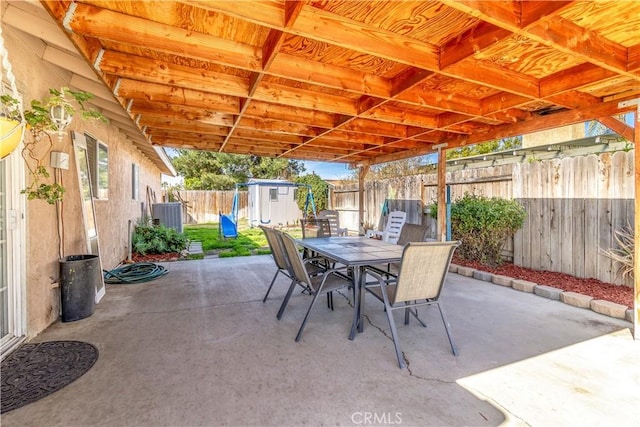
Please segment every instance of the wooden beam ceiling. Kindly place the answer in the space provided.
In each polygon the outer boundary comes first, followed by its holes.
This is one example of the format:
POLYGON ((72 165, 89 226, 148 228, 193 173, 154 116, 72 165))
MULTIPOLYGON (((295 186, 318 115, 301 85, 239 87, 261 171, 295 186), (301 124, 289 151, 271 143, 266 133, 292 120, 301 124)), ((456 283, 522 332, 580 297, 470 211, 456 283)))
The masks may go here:
MULTIPOLYGON (((627 137, 635 135, 630 128, 613 118, 621 111, 612 101, 640 91, 640 5, 633 2, 611 2, 607 8, 589 8, 591 2, 575 1, 534 2, 511 0, 501 2, 454 0, 387 2, 360 2, 254 1, 241 8, 235 2, 187 0, 168 3, 84 0, 73 2, 41 2, 92 68, 68 61, 77 72, 76 81, 86 88, 90 80, 101 79, 107 88, 102 107, 122 107, 154 144, 289 158, 324 160, 366 165, 433 152, 433 145, 446 142, 449 148, 594 119, 600 120, 627 137)), ((52 40, 47 59, 60 63, 69 44, 43 25, 52 40)), ((12 11, 11 20, 18 19, 19 11, 12 11)))

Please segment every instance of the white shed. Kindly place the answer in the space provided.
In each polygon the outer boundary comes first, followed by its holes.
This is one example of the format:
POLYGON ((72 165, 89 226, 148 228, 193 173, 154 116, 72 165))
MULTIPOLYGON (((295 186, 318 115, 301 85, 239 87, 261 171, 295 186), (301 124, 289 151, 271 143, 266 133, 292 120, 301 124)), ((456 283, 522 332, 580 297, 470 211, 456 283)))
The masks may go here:
POLYGON ((261 225, 268 225, 272 226, 283 225, 294 225, 302 216, 302 212, 299 208, 296 201, 296 196, 298 191, 302 191, 306 189, 295 184, 284 180, 274 180, 252 179, 247 182, 248 190, 248 209, 249 225, 253 227, 261 225))

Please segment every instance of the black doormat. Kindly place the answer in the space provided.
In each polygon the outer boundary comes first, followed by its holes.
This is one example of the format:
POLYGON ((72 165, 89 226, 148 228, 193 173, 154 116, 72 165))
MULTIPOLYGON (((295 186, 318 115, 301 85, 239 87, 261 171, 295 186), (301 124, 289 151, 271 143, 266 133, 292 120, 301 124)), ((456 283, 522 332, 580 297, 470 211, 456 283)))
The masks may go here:
POLYGON ((74 381, 88 371, 98 359, 98 349, 94 346, 85 342, 73 341, 52 341, 50 342, 24 344, 8 356, 1 364, 1 387, 0 391, 1 409, 0 413, 4 413, 15 409, 38 400, 60 389, 74 381))

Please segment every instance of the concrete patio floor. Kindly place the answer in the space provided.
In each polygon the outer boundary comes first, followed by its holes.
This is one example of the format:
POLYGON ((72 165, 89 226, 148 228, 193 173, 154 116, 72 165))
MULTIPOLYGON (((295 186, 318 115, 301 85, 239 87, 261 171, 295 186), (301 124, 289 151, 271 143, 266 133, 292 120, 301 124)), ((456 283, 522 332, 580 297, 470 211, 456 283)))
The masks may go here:
POLYGON ((346 294, 334 296, 335 311, 329 311, 324 302, 316 307, 300 343, 293 340, 310 299, 297 292, 280 322, 275 316, 289 282, 279 278, 267 303, 260 302, 275 270, 271 257, 265 256, 166 263, 170 274, 147 284, 111 286, 91 317, 72 323, 55 323, 33 341, 80 340, 96 345, 101 357, 90 371, 70 385, 44 399, 2 415, 2 426, 260 426, 349 425, 468 426, 524 425, 539 426, 638 425, 640 402, 640 343, 631 340, 630 323, 540 297, 450 273, 443 295, 443 302, 460 355, 453 356, 436 308, 424 308, 420 311, 430 326, 422 329, 415 321, 406 328, 399 320, 399 335, 410 369, 398 369, 385 315, 375 300, 367 300, 365 331, 350 342, 347 338, 352 313, 346 294))

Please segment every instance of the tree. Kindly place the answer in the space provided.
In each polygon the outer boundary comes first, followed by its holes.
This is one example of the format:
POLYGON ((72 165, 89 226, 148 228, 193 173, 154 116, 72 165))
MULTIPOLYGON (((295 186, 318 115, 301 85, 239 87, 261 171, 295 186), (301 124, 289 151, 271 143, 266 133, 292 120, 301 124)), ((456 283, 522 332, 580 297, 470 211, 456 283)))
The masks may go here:
POLYGON ((279 178, 284 179, 291 179, 296 177, 305 170, 302 162, 285 159, 279 159, 203 151, 187 150, 177 150, 178 154, 171 161, 179 174, 185 178, 185 189, 214 190, 224 190, 233 189, 236 183, 246 182, 250 178, 273 179, 279 178))
MULTIPOLYGON (((309 185, 315 202, 316 212, 326 209, 328 206, 328 184, 317 175, 314 173, 299 177, 294 181, 298 184, 302 184, 309 185)), ((303 187, 297 193, 297 203, 300 209, 304 212, 307 196, 307 188, 303 187)), ((306 214, 313 214, 312 208, 309 204, 306 214)))
POLYGON ((521 148, 522 144, 522 137, 513 137, 511 138, 506 138, 498 140, 494 140, 479 144, 452 149, 446 151, 446 160, 469 157, 479 155, 508 150, 521 148))

